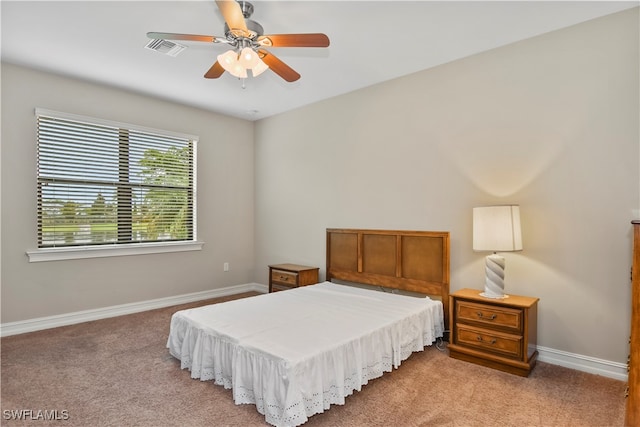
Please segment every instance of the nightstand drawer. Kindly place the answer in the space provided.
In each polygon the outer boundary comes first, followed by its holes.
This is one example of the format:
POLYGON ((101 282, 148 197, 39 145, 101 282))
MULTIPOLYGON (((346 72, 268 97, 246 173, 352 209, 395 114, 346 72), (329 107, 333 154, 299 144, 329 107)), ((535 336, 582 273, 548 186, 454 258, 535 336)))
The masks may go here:
POLYGON ((279 283, 283 284, 296 285, 297 283, 298 274, 297 273, 278 270, 272 270, 271 275, 271 281, 274 283, 279 283))
POLYGON ((269 292, 290 289, 318 283, 319 275, 319 268, 295 264, 283 264, 269 265, 269 292))
POLYGON ((535 365, 538 354, 536 347, 537 315, 538 298, 513 295, 503 299, 490 299, 483 296, 481 290, 467 288, 456 291, 450 295, 450 326, 451 334, 448 349, 451 357, 527 377, 535 365))
POLYGON ((523 325, 522 310, 504 307, 494 306, 489 306, 485 304, 478 304, 466 301, 458 301, 456 305, 456 317, 458 322, 466 322, 481 325, 491 325, 491 328, 498 327, 510 330, 517 333, 522 333, 523 325))
POLYGON ((457 329, 456 344, 464 345, 470 347, 474 347, 484 351, 489 351, 509 357, 518 359, 522 358, 522 336, 517 336, 479 328, 474 328, 466 325, 458 324, 457 329))

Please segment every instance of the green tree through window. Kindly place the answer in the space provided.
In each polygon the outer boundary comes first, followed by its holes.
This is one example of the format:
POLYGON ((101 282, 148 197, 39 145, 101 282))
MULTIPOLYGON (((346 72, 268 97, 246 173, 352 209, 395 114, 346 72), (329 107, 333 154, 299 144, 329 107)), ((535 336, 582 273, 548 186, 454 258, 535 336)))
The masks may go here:
POLYGON ((67 114, 38 110, 38 233, 39 247, 76 246, 195 240, 194 211, 194 176, 195 162, 194 155, 197 138, 141 128, 135 126, 84 118, 67 114))
POLYGON ((187 239, 189 231, 188 222, 189 218, 190 194, 182 189, 189 187, 190 176, 187 172, 191 157, 187 147, 180 149, 172 147, 163 152, 156 149, 148 149, 141 161, 143 182, 151 187, 144 196, 140 218, 141 227, 145 230, 147 239, 153 240, 157 239, 162 235, 170 235, 177 239, 187 239))

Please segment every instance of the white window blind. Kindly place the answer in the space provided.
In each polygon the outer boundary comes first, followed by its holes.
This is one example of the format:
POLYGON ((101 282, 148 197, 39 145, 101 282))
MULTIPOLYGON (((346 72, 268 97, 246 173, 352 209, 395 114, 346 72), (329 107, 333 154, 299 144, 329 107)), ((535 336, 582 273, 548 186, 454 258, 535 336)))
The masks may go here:
POLYGON ((38 248, 45 248, 187 241, 195 241, 195 148, 197 137, 149 129, 131 125, 37 109, 37 194, 38 248))

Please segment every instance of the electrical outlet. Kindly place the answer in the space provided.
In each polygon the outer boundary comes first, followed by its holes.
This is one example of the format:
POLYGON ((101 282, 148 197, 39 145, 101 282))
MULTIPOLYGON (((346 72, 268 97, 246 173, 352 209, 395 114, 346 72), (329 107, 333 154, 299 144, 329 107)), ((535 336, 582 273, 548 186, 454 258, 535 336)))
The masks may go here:
POLYGON ((223 270, 226 272, 230 271, 229 270, 229 263, 227 262, 226 261, 223 265, 223 270))

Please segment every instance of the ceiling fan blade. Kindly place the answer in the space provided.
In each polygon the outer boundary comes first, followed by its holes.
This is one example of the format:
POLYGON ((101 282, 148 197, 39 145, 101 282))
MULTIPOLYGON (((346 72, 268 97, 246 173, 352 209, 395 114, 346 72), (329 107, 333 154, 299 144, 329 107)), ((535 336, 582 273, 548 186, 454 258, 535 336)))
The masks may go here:
POLYGON ((259 51, 262 61, 266 63, 269 67, 273 71, 285 80, 289 82, 293 82, 297 80, 302 76, 298 73, 271 53, 261 49, 259 51))
POLYGON ((151 39, 177 40, 195 41, 204 42, 209 42, 213 43, 217 42, 217 38, 213 36, 205 35, 185 34, 175 33, 151 32, 147 32, 147 37, 151 39))
POLYGON ((310 33, 306 34, 277 34, 261 36, 258 39, 258 43, 267 47, 328 47, 330 43, 328 36, 322 33, 310 33))
POLYGON ((207 78, 211 79, 218 78, 225 72, 224 68, 220 65, 218 61, 216 61, 210 69, 205 73, 204 77, 207 78))
POLYGON ((240 4, 234 0, 216 0, 217 5, 227 25, 232 32, 240 30, 238 31, 242 34, 236 34, 244 36, 249 33, 240 4))

